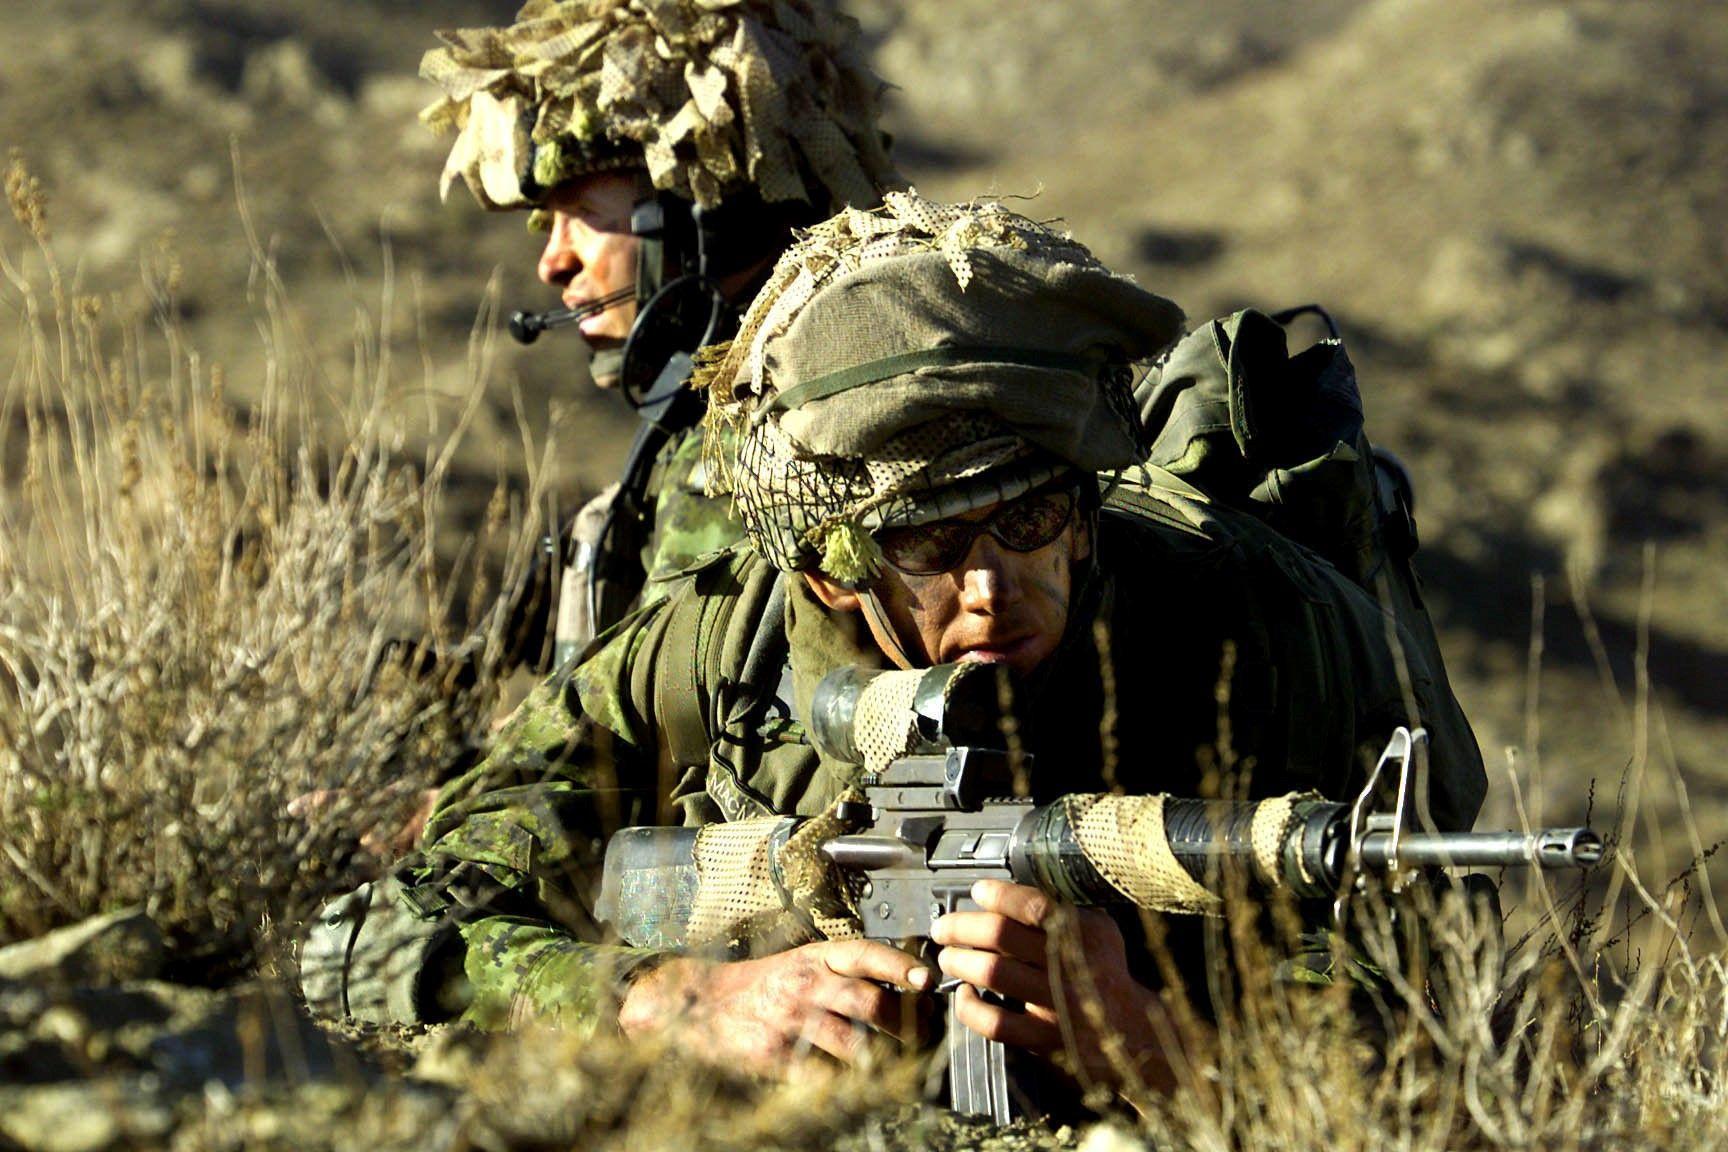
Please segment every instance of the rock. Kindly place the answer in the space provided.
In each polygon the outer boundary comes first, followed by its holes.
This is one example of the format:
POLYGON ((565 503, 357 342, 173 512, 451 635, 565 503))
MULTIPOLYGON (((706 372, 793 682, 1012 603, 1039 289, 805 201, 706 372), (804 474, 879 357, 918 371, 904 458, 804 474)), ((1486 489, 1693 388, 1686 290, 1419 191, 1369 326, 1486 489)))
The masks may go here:
POLYGON ((260 984, 219 991, 145 980, 107 987, 77 987, 54 982, 24 984, 0 980, 0 1151, 105 1152, 110 1149, 280 1147, 316 1149, 442 1149, 453 1145, 456 1119, 449 1089, 418 1082, 386 1083, 367 1053, 316 1027, 283 992, 260 984))
POLYGON ((136 1082, 106 1077, 23 1088, 0 1088, 0 1136, 29 1152, 102 1152, 110 1148, 133 1147, 166 1137, 173 1126, 173 1112, 136 1082))
POLYGON ((1111 1123, 1101 1123, 1089 1129, 1079 1143, 1077 1152, 1149 1152, 1150 1145, 1122 1127, 1111 1123))
POLYGON ((39 938, 0 948, 0 979, 62 983, 109 984, 155 977, 161 969, 165 947, 162 931, 142 910, 134 908, 91 918, 39 938))

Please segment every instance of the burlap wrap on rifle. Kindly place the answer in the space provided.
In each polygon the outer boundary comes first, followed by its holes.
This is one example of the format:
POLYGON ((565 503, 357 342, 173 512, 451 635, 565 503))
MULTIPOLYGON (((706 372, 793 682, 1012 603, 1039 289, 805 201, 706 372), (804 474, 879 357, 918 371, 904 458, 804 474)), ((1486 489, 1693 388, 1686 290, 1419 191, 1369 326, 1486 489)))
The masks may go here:
MULTIPOLYGON (((830 812, 803 822, 781 848, 776 862, 772 839, 783 818, 777 817, 710 825, 697 837, 696 858, 700 881, 686 936, 692 947, 719 942, 734 951, 772 950, 818 939, 850 939, 860 935, 852 884, 818 852, 822 844, 847 830, 830 812)), ((1119 893, 1122 901, 1153 912, 1217 915, 1223 901, 1187 872, 1170 847, 1164 817, 1167 797, 1160 795, 1075 794, 1060 799, 1077 843, 1093 868, 1119 893)), ((1288 887, 1280 857, 1292 831, 1296 803, 1314 798, 1312 794, 1291 794, 1256 802, 1250 833, 1252 878, 1257 891, 1268 892, 1288 887)), ((862 792, 853 788, 842 800, 862 800, 862 792)))
MULTIPOLYGON (((1162 795, 1121 796, 1102 794, 1075 794, 1062 799, 1070 825, 1087 860, 1127 902, 1146 910, 1170 913, 1218 914, 1222 901, 1188 873, 1171 850, 1163 814, 1167 798, 1162 795)), ((1257 803, 1251 831, 1254 878, 1260 888, 1268 890, 1284 887, 1280 858, 1290 827, 1295 803, 1304 797, 1295 793, 1257 803)))
MULTIPOLYGON (((852 939, 862 934, 848 884, 819 852, 821 844, 847 831, 831 811, 802 822, 776 851, 775 835, 784 822, 782 816, 709 824, 699 832, 693 854, 700 881, 684 936, 689 947, 720 944, 733 952, 777 949, 820 939, 852 939)), ((836 803, 863 798, 855 788, 843 794, 836 803)))

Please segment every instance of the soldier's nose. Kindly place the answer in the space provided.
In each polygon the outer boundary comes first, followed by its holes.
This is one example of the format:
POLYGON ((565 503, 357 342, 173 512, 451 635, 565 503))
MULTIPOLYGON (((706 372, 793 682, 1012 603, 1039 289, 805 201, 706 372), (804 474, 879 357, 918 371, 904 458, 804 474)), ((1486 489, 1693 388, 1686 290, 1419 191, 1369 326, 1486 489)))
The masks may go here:
POLYGON ((1019 599, 1019 584, 1014 575, 1008 553, 986 532, 975 542, 964 563, 961 575, 961 603, 966 610, 986 615, 998 613, 1019 599))
POLYGON ((538 278, 541 282, 556 287, 566 286, 581 272, 582 265, 566 231, 559 223, 555 223, 541 254, 537 267, 538 278))

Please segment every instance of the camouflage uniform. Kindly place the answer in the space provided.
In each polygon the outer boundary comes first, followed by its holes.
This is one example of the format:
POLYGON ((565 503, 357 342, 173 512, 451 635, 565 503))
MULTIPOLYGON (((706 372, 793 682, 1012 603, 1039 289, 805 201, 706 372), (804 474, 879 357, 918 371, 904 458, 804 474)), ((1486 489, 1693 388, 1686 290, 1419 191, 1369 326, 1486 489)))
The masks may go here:
MULTIPOLYGON (((799 223, 846 205, 872 206, 883 189, 900 185, 878 125, 883 84, 863 59, 858 24, 828 0, 528 0, 510 26, 440 31, 445 46, 425 54, 420 73, 444 94, 421 113, 429 128, 455 137, 440 186, 446 196, 459 179, 487 210, 529 210, 531 229, 546 223, 545 198, 560 185, 600 171, 637 170, 662 202, 722 209, 744 204, 812 206, 810 214, 785 217, 799 223)), ((700 430, 679 428, 653 452, 654 469, 645 489, 630 492, 625 505, 642 511, 641 531, 618 534, 643 545, 641 573, 624 573, 595 556, 613 496, 593 500, 576 519, 574 570, 566 572, 558 625, 559 654, 579 650, 635 594, 648 601, 664 593, 664 579, 741 537, 728 502, 705 495, 700 430)), ((702 266, 688 236, 671 227, 645 245, 658 255, 640 261, 636 300, 640 308, 670 277, 696 272, 721 281, 739 268, 702 266)), ((747 264, 779 253, 786 225, 778 216, 746 213, 743 224, 725 216, 726 248, 747 264)), ((679 347, 637 347, 656 370, 679 347)), ((655 427, 676 427, 656 414, 655 427)))
MULTIPOLYGON (((856 768, 825 761, 806 743, 797 720, 824 673, 844 665, 884 666, 884 658, 855 620, 825 612, 796 576, 788 580, 783 622, 766 622, 785 634, 791 700, 767 687, 736 682, 778 573, 746 549, 713 557, 675 584, 669 596, 637 613, 588 661, 538 690, 513 718, 488 760, 445 792, 410 877, 428 910, 468 905, 479 913, 460 922, 462 965, 471 995, 464 1016, 485 1028, 535 1015, 574 1027, 601 1023, 624 978, 656 953, 601 943, 589 914, 604 835, 622 823, 658 820, 690 824, 771 814, 818 815, 852 782, 856 768)), ((1215 506, 1169 474, 1136 469, 1109 497, 1100 516, 1097 562, 1079 595, 1063 647, 1016 709, 1025 749, 1037 758, 1031 786, 1040 803, 1063 793, 1109 790, 1199 795, 1207 763, 1218 763, 1220 719, 1229 721, 1230 750, 1255 798, 1306 789, 1343 797, 1360 788, 1364 765, 1395 727, 1411 720, 1382 614, 1363 592, 1329 566, 1248 516, 1215 506), (1100 735, 1107 708, 1116 716, 1114 765, 1107 764, 1100 735), (1226 705, 1217 693, 1226 646, 1232 651, 1226 705), (1116 700, 1106 700, 1100 668, 1113 668, 1116 700)), ((1484 774, 1469 727, 1450 692, 1422 676, 1410 685, 1417 714, 1433 735, 1431 807, 1440 828, 1469 827, 1483 798, 1484 774)), ((1170 921, 1179 948, 1192 922, 1170 921)))
MULTIPOLYGON (((368 907, 380 932, 402 922, 438 940, 410 950, 412 995, 370 997, 390 1019, 458 1011, 483 1028, 535 1017, 574 1027, 605 1026, 630 976, 662 954, 605 942, 592 913, 605 837, 619 826, 647 822, 699 825, 771 815, 818 816, 856 779, 857 768, 821 756, 803 736, 816 685, 834 668, 888 665, 861 613, 825 609, 800 574, 814 568, 870 597, 882 557, 875 533, 993 506, 1063 475, 1101 473, 1098 501, 1086 502, 1091 550, 1077 565, 1061 645, 1016 692, 1016 739, 1035 759, 1029 787, 1037 802, 1072 792, 1207 794, 1224 785, 1254 798, 1305 790, 1349 798, 1396 726, 1424 724, 1432 734, 1426 805, 1439 828, 1469 828, 1484 795, 1484 776, 1473 736, 1445 682, 1424 660, 1400 661, 1415 640, 1352 579, 1254 514, 1214 501, 1170 471, 1131 463, 1140 446, 1138 420, 1117 357, 1145 358, 1177 337, 1182 319, 1175 306, 1110 273, 1070 239, 992 205, 951 207, 891 193, 881 213, 848 213, 816 229, 784 257, 731 344, 707 360, 711 427, 736 436, 727 455, 709 458, 739 502, 750 544, 706 558, 616 629, 584 660, 538 690, 503 730, 489 758, 444 792, 417 856, 368 907)), ((1191 917, 1170 919, 1167 932, 1179 958, 1203 959, 1200 928, 1191 917)), ((1137 977, 1155 986, 1149 948, 1132 948, 1137 977)), ((1131 946, 1142 929, 1136 914, 1123 919, 1131 946)))
MULTIPOLYGON (((732 512, 729 499, 709 495, 706 490, 707 465, 703 459, 704 430, 699 426, 674 432, 656 454, 643 496, 645 533, 639 556, 643 581, 637 603, 647 603, 665 596, 670 581, 710 554, 728 548, 743 538, 742 524, 732 512)), ((594 622, 588 586, 607 520, 620 496, 621 484, 613 483, 585 504, 571 523, 568 535, 575 562, 565 569, 557 626, 557 655, 553 667, 560 665, 590 643, 603 626, 594 622)))
POLYGON ((709 496, 706 491, 707 467, 703 459, 703 429, 697 426, 674 437, 660 453, 649 495, 653 502, 653 534, 643 559, 648 582, 642 594, 644 603, 667 595, 671 580, 694 566, 698 560, 732 546, 743 538, 742 523, 731 513, 730 498, 709 496))

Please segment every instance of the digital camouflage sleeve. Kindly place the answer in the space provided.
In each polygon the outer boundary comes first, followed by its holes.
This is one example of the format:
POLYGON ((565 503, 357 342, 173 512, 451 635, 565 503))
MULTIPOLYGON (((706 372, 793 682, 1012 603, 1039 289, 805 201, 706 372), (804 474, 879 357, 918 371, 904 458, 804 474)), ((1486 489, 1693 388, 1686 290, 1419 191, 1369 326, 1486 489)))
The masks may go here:
POLYGON ((651 540, 643 562, 648 578, 642 594, 643 603, 662 598, 670 588, 670 582, 706 556, 729 547, 743 538, 742 524, 731 511, 731 497, 706 495, 706 472, 702 459, 704 431, 699 426, 672 440, 661 454, 652 491, 654 515, 651 540))
POLYGON ((460 935, 461 989, 454 995, 463 1019, 483 1029, 506 1028, 531 1016, 565 1028, 589 1028, 611 1017, 624 980, 658 957, 654 951, 590 942, 602 938, 591 914, 605 838, 618 827, 655 818, 656 763, 626 677, 630 658, 664 622, 657 604, 629 618, 592 658, 540 685, 510 718, 484 762, 445 788, 422 840, 422 849, 405 878, 410 898, 428 911, 452 914, 460 935))
MULTIPOLYGON (((737 660, 743 641, 727 623, 733 614, 754 624, 774 573, 739 549, 712 553, 669 585, 675 595, 656 598, 599 639, 586 658, 563 668, 528 697, 497 734, 487 759, 443 789, 416 856, 400 871, 408 904, 423 916, 452 919, 460 936, 458 988, 448 995, 464 1020, 483 1028, 508 1027, 530 1015, 561 1027, 587 1028, 611 1020, 626 981, 663 954, 608 943, 593 914, 606 838, 619 827, 653 823, 706 823, 729 815, 707 798, 708 717, 731 709, 724 691, 710 700, 708 686, 724 680, 717 670, 737 660)), ((813 757, 801 743, 774 750, 791 765, 781 774, 802 779, 796 765, 813 757)))

